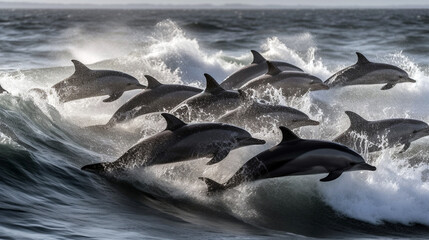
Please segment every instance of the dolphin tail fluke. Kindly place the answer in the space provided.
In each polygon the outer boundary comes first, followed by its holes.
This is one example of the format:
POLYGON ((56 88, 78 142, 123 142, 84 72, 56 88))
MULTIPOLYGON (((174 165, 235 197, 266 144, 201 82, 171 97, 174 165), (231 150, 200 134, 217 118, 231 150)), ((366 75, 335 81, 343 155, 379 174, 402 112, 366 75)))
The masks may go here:
POLYGON ((0 94, 4 92, 6 93, 10 93, 6 90, 1 86, 0 87, 0 94))
POLYGON ((105 163, 95 163, 97 164, 92 164, 86 165, 81 168, 81 170, 90 172, 98 174, 106 171, 106 167, 105 163))
POLYGON ((205 182, 207 186, 208 192, 209 193, 211 193, 221 191, 226 189, 226 186, 215 181, 211 179, 203 177, 199 177, 199 179, 205 182))

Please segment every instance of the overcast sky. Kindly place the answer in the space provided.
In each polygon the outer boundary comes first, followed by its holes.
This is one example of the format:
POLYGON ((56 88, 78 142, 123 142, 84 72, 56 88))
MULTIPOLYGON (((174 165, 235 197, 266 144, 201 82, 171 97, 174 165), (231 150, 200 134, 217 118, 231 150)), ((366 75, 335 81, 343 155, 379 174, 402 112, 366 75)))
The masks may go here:
POLYGON ((311 5, 324 6, 328 5, 343 6, 380 6, 403 5, 429 5, 429 0, 356 0, 352 1, 342 0, 285 0, 227 0, 183 0, 179 1, 171 0, 104 0, 95 1, 81 0, 20 0, 15 1, 11 0, 0 0, 0 2, 20 2, 43 3, 71 3, 80 4, 84 3, 103 4, 152 4, 173 4, 177 5, 184 4, 241 4, 264 5, 268 4, 285 5, 311 5))

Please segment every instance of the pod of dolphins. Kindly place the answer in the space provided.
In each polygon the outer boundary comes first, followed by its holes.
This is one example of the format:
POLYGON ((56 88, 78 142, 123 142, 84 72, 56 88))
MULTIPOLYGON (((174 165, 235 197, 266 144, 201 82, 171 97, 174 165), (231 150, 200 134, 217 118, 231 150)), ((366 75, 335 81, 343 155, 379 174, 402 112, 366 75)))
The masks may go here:
MULTIPOLYGON (((332 141, 302 139, 290 130, 295 128, 320 125, 317 121, 310 119, 305 113, 290 107, 268 104, 263 101, 250 97, 249 92, 263 91, 269 86, 280 89, 284 96, 300 96, 310 91, 324 90, 352 85, 383 84, 382 90, 390 89, 399 83, 414 82, 405 71, 393 65, 370 62, 362 53, 356 53, 358 58, 357 63, 339 71, 325 81, 307 73, 298 67, 285 62, 267 60, 256 51, 252 50, 253 60, 251 64, 240 69, 230 75, 220 85, 210 74, 204 74, 207 87, 203 90, 195 87, 173 84, 165 84, 146 74, 147 86, 142 85, 136 78, 121 72, 106 70, 92 70, 77 60, 72 60, 76 71, 68 78, 52 86, 62 102, 107 95, 103 102, 111 102, 120 98, 126 90, 144 89, 120 107, 105 125, 92 127, 101 127, 105 130, 145 114, 160 112, 167 124, 165 130, 139 142, 128 150, 117 161, 99 163, 82 166, 83 170, 107 176, 113 176, 153 165, 185 161, 201 158, 210 158, 206 164, 211 165, 222 161, 232 150, 247 146, 265 144, 264 140, 255 138, 241 127, 249 127, 259 129, 270 125, 266 118, 274 119, 279 123, 283 138, 279 144, 250 158, 227 182, 222 184, 205 177, 200 177, 206 184, 209 192, 216 192, 235 187, 245 182, 288 176, 327 173, 320 181, 325 182, 337 179, 343 172, 368 170, 375 171, 375 167, 367 164, 361 154, 365 149, 355 145, 357 135, 364 135, 369 143, 368 152, 373 152, 388 148, 403 146, 402 152, 408 149, 412 141, 429 135, 429 125, 422 121, 410 119, 391 119, 368 121, 352 111, 345 111, 350 120, 350 127, 332 141), (186 124, 197 119, 209 122, 186 124), (386 142, 380 136, 385 136, 386 142)), ((45 92, 40 89, 31 89, 40 93, 45 92)), ((7 91, 0 87, 0 93, 7 91)))

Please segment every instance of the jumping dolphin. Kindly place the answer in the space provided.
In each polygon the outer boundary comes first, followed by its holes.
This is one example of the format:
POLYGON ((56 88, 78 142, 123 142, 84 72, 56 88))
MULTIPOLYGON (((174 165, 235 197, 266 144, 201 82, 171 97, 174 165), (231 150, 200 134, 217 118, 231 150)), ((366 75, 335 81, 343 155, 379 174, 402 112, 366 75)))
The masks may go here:
MULTIPOLYGON (((240 69, 233 73, 229 76, 220 84, 223 88, 228 89, 237 89, 239 88, 249 81, 253 79, 266 73, 267 71, 266 59, 258 52, 254 50, 250 50, 253 56, 253 60, 251 64, 240 69)), ((274 65, 283 71, 303 71, 303 70, 291 64, 285 62, 275 61, 271 61, 274 65)))
POLYGON ((344 144, 354 149, 359 152, 363 153, 367 147, 367 152, 372 152, 379 151, 385 148, 390 148, 403 145, 402 153, 410 147, 411 142, 429 135, 429 125, 422 121, 411 119, 389 119, 374 121, 370 121, 366 120, 354 112, 346 111, 346 113, 350 120, 350 127, 343 133, 334 139, 333 141, 344 144))
POLYGON ((265 88, 268 84, 276 88, 282 89, 282 93, 287 96, 292 96, 304 94, 309 91, 326 90, 330 88, 322 82, 322 80, 312 75, 302 72, 281 71, 279 68, 274 65, 269 61, 265 61, 268 67, 268 72, 264 75, 254 79, 250 81, 243 85, 240 89, 244 90, 265 88))
POLYGON ((374 84, 385 84, 380 90, 385 90, 393 88, 397 83, 410 82, 414 83, 417 82, 413 79, 411 79, 405 71, 395 66, 387 64, 370 62, 362 53, 356 52, 358 58, 357 63, 339 71, 325 81, 330 87, 346 86, 351 85, 374 84))
POLYGON ((109 95, 109 98, 103 100, 103 102, 111 102, 116 100, 121 97, 124 92, 127 91, 137 89, 144 89, 145 85, 141 85, 137 79, 127 74, 121 72, 108 70, 92 70, 90 69, 82 63, 76 60, 72 60, 75 67, 75 72, 69 77, 53 86, 59 96, 61 102, 67 102, 79 99, 94 97, 98 96, 109 95))
POLYGON ((219 118, 218 121, 236 125, 244 127, 245 124, 253 128, 258 128, 270 126, 275 125, 281 125, 286 126, 290 129, 298 128, 303 126, 314 125, 319 125, 319 122, 312 120, 304 113, 294 108, 289 107, 280 105, 272 105, 264 103, 260 103, 256 101, 251 101, 227 113, 219 118))
POLYGON ((232 110, 240 106, 241 101, 241 97, 239 92, 235 90, 226 90, 221 87, 214 78, 209 75, 210 74, 205 73, 204 75, 206 79, 206 88, 203 92, 196 95, 192 97, 187 99, 174 108, 170 113, 189 119, 204 118, 211 116, 217 118, 226 113, 227 111, 232 110))
POLYGON ((208 178, 199 178, 207 184, 209 192, 213 192, 223 190, 234 187, 246 181, 253 181, 262 179, 273 178, 296 175, 305 175, 325 173, 330 173, 319 181, 325 182, 334 180, 341 176, 342 173, 348 171, 357 171, 366 170, 375 171, 376 168, 366 163, 364 159, 357 153, 345 146, 336 143, 324 141, 302 139, 297 136, 290 130, 285 127, 280 127, 283 135, 283 139, 278 145, 259 154, 249 160, 224 184, 220 184, 208 178))
POLYGON ((116 124, 148 113, 164 111, 169 111, 183 101, 201 92, 201 89, 189 86, 173 84, 162 84, 154 78, 146 74, 145 76, 148 82, 147 89, 135 96, 129 100, 117 110, 109 121, 105 126, 112 126, 116 124))
POLYGON ((187 124, 170 114, 162 113, 168 125, 165 130, 138 143, 130 149, 117 160, 113 162, 109 162, 87 165, 81 168, 83 170, 100 173, 125 170, 159 164, 163 164, 183 161, 206 157, 213 157, 207 164, 213 164, 218 162, 225 158, 231 150, 245 146, 260 144, 265 144, 264 140, 254 138, 246 131, 240 128, 230 125, 218 123, 211 123, 187 124))

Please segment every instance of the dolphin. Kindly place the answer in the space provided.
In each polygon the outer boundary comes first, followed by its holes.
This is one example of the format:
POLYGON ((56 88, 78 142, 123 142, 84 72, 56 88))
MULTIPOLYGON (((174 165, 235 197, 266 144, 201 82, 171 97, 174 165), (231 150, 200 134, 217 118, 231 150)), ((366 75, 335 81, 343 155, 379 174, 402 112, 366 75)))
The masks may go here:
POLYGON ((169 111, 183 101, 201 92, 201 89, 189 86, 173 84, 163 84, 151 76, 145 75, 148 82, 147 89, 130 99, 115 112, 110 120, 105 126, 113 126, 117 123, 126 121, 148 113, 164 111, 169 111))
MULTIPOLYGON (((241 68, 229 76, 220 84, 223 88, 228 89, 237 89, 239 88, 249 81, 266 73, 267 71, 267 66, 266 64, 267 60, 258 52, 254 50, 250 50, 253 56, 253 60, 250 65, 241 68)), ((283 71, 304 71, 301 69, 291 64, 285 62, 275 61, 271 61, 274 65, 283 71)))
POLYGON ((213 164, 222 160, 228 155, 231 150, 246 146, 258 144, 265 144, 264 140, 254 138, 246 131, 240 128, 230 125, 219 123, 209 123, 187 124, 170 114, 162 113, 168 125, 165 130, 138 143, 131 148, 116 161, 93 164, 82 167, 82 170, 98 173, 106 173, 160 164, 172 163, 206 157, 212 157, 208 164, 213 164))
POLYGON ((333 141, 344 144, 355 149, 359 152, 363 153, 367 147, 367 152, 372 152, 379 151, 385 148, 392 148, 398 146, 403 145, 402 153, 410 147, 411 142, 429 135, 429 125, 422 121, 411 119, 405 119, 401 118, 395 119, 387 119, 375 121, 370 121, 366 120, 354 112, 346 111, 346 115, 350 118, 350 127, 343 133, 336 137, 333 141))
POLYGON ((137 89, 143 89, 146 87, 139 83, 137 79, 127 74, 118 71, 102 70, 92 70, 90 69, 82 63, 76 60, 72 60, 75 67, 75 72, 69 77, 53 86, 58 95, 61 102, 67 102, 80 99, 106 95, 110 95, 108 98, 103 100, 103 102, 111 102, 120 98, 125 91, 137 89))
POLYGON ((243 126, 247 125, 258 130, 262 127, 268 127, 277 124, 286 126, 291 129, 299 128, 299 127, 311 125, 319 125, 319 121, 312 120, 304 113, 294 108, 280 105, 272 105, 255 101, 251 101, 221 116, 217 121, 233 124, 239 126, 243 126))
POLYGON ((280 88, 285 96, 291 96, 302 95, 309 91, 326 90, 330 88, 322 82, 322 80, 312 75, 302 72, 281 71, 279 68, 274 65, 269 61, 265 61, 268 67, 268 72, 264 75, 254 79, 250 81, 243 85, 240 89, 247 91, 249 89, 254 89, 256 90, 265 88, 268 84, 276 88, 280 88))
POLYGON ((387 64, 370 62, 362 53, 356 52, 358 58, 357 63, 353 65, 341 70, 333 75, 324 82, 331 87, 335 87, 352 85, 375 84, 385 84, 380 90, 387 90, 393 88, 397 83, 401 83, 408 82, 414 83, 417 81, 410 78, 407 73, 403 70, 395 66, 387 64))
POLYGON ((365 170, 376 171, 375 167, 365 163, 365 161, 359 154, 345 146, 336 143, 325 141, 301 139, 290 130, 285 127, 280 127, 283 135, 282 141, 277 145, 257 155, 249 160, 224 184, 220 184, 208 178, 200 177, 208 186, 208 192, 213 192, 223 190, 237 186, 246 181, 254 181, 262 179, 274 178, 297 175, 307 175, 314 174, 327 173, 329 175, 319 180, 325 182, 334 180, 341 176, 342 173, 348 171, 358 171, 365 170))
POLYGON ((220 86, 217 82, 213 77, 206 73, 204 75, 206 79, 206 87, 204 91, 194 96, 187 99, 174 108, 171 113, 185 118, 186 116, 188 119, 205 118, 212 116, 217 118, 224 114, 228 111, 237 108, 241 103, 241 97, 240 93, 236 90, 226 90, 220 86))

